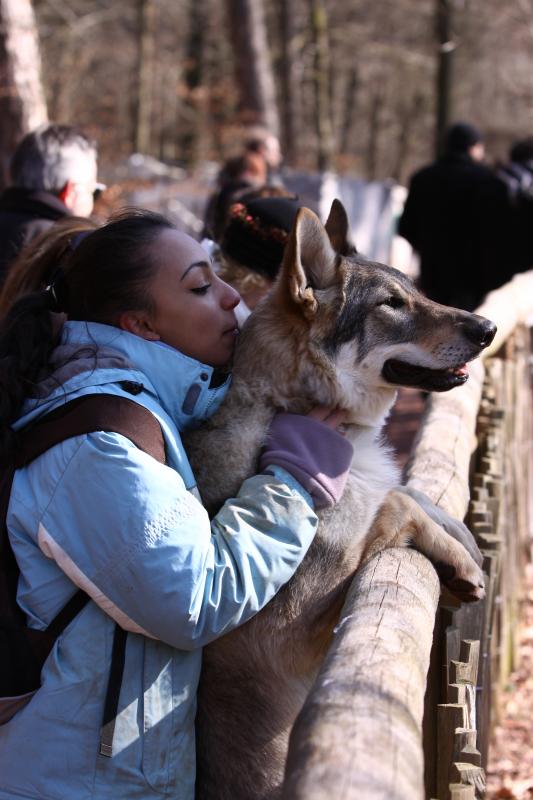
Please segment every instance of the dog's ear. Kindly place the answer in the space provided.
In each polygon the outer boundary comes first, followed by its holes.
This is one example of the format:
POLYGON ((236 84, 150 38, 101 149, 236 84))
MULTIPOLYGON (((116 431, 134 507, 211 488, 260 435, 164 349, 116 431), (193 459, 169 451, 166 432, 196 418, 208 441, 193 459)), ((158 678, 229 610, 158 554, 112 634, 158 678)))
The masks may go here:
POLYGON ((330 211, 325 227, 332 246, 336 253, 345 256, 355 255, 358 252, 350 237, 349 223, 346 211, 343 205, 338 199, 334 199, 330 211))
POLYGON ((317 301, 315 297, 315 290, 328 288, 336 281, 337 257, 324 227, 318 218, 310 209, 303 207, 298 210, 292 230, 286 245, 281 274, 282 291, 288 291, 292 300, 302 307, 306 316, 312 316, 317 308, 317 301))

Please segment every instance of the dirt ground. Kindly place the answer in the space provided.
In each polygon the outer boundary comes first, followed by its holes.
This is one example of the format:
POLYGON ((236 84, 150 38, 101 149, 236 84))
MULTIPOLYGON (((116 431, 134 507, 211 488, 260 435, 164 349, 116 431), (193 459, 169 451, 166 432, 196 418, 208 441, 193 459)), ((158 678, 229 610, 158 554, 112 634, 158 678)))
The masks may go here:
POLYGON ((523 624, 520 643, 520 658, 519 667, 510 677, 508 689, 502 699, 501 711, 499 723, 494 730, 489 753, 489 761, 487 779, 487 800, 533 800, 533 565, 530 565, 527 573, 526 596, 523 612, 523 624))

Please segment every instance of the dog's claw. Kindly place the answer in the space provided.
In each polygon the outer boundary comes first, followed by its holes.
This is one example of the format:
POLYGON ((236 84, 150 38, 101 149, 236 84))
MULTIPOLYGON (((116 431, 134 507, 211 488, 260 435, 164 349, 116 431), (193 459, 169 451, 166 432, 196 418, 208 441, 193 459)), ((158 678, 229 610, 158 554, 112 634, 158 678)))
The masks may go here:
POLYGON ((471 563, 463 565, 459 568, 455 568, 452 564, 441 562, 435 565, 440 578, 443 584, 459 599, 463 602, 474 602, 482 599, 485 595, 485 585, 484 578, 479 576, 480 569, 472 559, 471 563))
POLYGON ((451 583, 446 584, 450 591, 463 602, 475 602, 482 599, 485 595, 484 587, 475 586, 465 581, 452 581, 451 583))

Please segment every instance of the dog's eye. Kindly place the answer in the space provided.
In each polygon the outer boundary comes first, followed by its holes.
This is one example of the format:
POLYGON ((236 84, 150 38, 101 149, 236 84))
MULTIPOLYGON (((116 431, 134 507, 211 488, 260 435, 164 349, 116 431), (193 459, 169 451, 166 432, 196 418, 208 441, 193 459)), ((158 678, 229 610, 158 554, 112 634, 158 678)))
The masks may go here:
POLYGON ((398 309, 404 307, 405 303, 403 299, 399 296, 391 295, 381 302, 379 305, 390 307, 394 309, 398 309))

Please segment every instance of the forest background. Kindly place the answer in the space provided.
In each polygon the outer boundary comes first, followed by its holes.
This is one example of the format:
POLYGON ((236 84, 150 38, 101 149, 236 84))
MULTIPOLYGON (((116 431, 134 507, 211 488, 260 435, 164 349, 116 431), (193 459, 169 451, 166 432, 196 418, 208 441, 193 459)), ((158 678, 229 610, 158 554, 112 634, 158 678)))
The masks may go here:
MULTIPOLYGON (((190 169, 207 161, 219 161, 234 152, 242 124, 263 123, 279 135, 287 165, 312 171, 330 168, 371 180, 392 178, 404 184, 412 170, 433 158, 439 134, 448 122, 462 118, 476 124, 485 132, 490 157, 504 159, 512 141, 533 133, 533 71, 530 64, 533 41, 533 0, 274 0, 34 0, 33 7, 42 64, 41 77, 49 120, 79 124, 98 140, 102 162, 112 162, 138 151, 190 169)), ((21 9, 30 0, 0 0, 0 15, 9 7, 21 9)))

